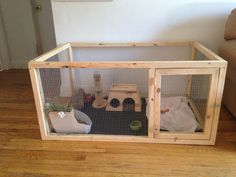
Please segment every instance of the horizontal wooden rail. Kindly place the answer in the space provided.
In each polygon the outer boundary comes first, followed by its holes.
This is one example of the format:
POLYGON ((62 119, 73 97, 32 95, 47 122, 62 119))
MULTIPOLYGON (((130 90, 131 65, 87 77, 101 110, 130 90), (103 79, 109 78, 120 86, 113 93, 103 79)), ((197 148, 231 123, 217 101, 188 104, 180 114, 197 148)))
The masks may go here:
POLYGON ((67 49, 71 47, 70 43, 65 43, 67 44, 64 44, 60 46, 56 47, 58 48, 53 49, 38 57, 30 61, 32 61, 42 62, 50 58, 51 57, 52 57, 67 49))
POLYGON ((64 61, 56 62, 51 61, 49 62, 45 62, 31 61, 29 64, 29 68, 148 68, 199 68, 203 68, 208 67, 206 68, 215 67, 225 67, 226 63, 219 61, 210 60, 206 61, 193 61, 189 60, 191 61, 94 61, 88 62, 84 61, 72 62, 62 62, 64 61))
POLYGON ((214 68, 196 68, 192 69, 192 68, 186 70, 180 69, 172 69, 168 68, 168 70, 166 69, 159 69, 158 72, 159 73, 162 75, 177 75, 175 74, 180 75, 203 75, 212 74, 218 70, 218 68, 216 67, 214 68))
POLYGON ((216 54, 206 47, 200 43, 198 42, 194 42, 193 46, 204 55, 209 59, 213 60, 217 60, 221 61, 226 62, 226 61, 216 54))
POLYGON ((199 144, 212 145, 212 144, 209 140, 201 139, 196 139, 172 138, 162 138, 154 139, 156 138, 150 139, 146 138, 148 137, 142 136, 137 136, 119 135, 120 136, 114 135, 110 135, 84 134, 85 135, 72 134, 68 135, 59 133, 50 133, 48 136, 44 137, 44 140, 61 140, 65 141, 65 140, 69 141, 73 140, 86 141, 94 141, 113 142, 126 142, 145 143, 162 143, 181 144, 199 144))
POLYGON ((163 47, 174 46, 178 47, 183 46, 192 46, 194 42, 192 41, 163 41, 161 42, 157 42, 139 43, 134 43, 136 42, 130 43, 80 43, 72 42, 70 43, 72 47, 82 47, 80 48, 87 47, 153 47, 163 47))

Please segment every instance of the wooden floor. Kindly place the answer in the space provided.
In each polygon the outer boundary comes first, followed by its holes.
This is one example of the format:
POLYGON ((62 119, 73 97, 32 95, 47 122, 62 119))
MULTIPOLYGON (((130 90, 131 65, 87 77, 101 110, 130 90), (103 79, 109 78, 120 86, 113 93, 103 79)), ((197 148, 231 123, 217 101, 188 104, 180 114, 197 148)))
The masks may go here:
POLYGON ((236 120, 229 114, 225 108, 222 108, 216 146, 171 145, 163 144, 146 144, 124 143, 90 142, 83 142, 41 141, 33 97, 28 72, 25 70, 10 70, 8 71, 0 72, 0 176, 7 177, 49 177, 53 176, 58 177, 75 177, 79 176, 84 177, 147 177, 165 176, 172 177, 203 177, 236 177, 236 120))

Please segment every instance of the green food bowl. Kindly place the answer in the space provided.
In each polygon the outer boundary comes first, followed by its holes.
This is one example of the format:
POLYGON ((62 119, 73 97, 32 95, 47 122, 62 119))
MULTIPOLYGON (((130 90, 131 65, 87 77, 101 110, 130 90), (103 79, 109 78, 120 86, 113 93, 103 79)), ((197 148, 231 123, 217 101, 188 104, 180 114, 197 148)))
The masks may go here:
POLYGON ((142 125, 141 121, 137 120, 136 120, 130 123, 130 129, 134 131, 140 131, 142 127, 142 125))

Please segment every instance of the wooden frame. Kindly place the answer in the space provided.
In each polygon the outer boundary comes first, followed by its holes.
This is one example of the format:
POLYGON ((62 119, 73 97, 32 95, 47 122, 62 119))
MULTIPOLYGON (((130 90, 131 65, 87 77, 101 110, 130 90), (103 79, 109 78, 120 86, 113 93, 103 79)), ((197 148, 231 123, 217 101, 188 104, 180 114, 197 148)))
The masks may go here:
MULTIPOLYGON (((170 138, 175 140, 180 138, 187 139, 210 139, 211 127, 213 116, 212 110, 214 107, 214 100, 216 92, 217 85, 218 69, 216 68, 205 68, 203 69, 189 69, 185 70, 181 69, 160 69, 156 71, 156 79, 157 77, 159 81, 156 85, 157 89, 157 95, 158 95, 156 99, 158 103, 155 105, 156 111, 156 119, 155 121, 159 122, 160 118, 160 112, 161 112, 160 108, 160 104, 161 96, 160 98, 161 92, 161 76, 166 75, 210 75, 211 77, 210 86, 208 96, 209 97, 206 110, 205 123, 203 132, 199 133, 168 133, 165 132, 158 134, 157 138, 170 138)), ((193 101, 192 104, 194 104, 193 101)))
POLYGON ((141 43, 68 43, 60 46, 34 59, 29 62, 29 68, 34 95, 42 140, 70 140, 93 141, 107 141, 130 142, 170 143, 185 144, 193 144, 212 145, 215 143, 221 102, 227 65, 227 62, 198 42, 190 41, 176 41, 172 42, 163 42, 141 43), (41 68, 70 68, 70 80, 73 90, 75 82, 75 73, 73 68, 143 68, 148 70, 148 86, 149 90, 148 99, 149 108, 148 117, 148 136, 95 135, 91 134, 83 135, 71 135, 55 133, 51 133, 49 130, 47 119, 45 118, 43 106, 44 106, 44 99, 39 70, 41 68), (166 133, 160 132, 160 111, 161 79, 162 75, 189 75, 188 80, 188 85, 187 94, 190 98, 192 79, 191 75, 196 75, 194 74, 201 75, 206 74, 211 76, 209 94, 209 98, 207 103, 206 120, 203 133, 166 133), (145 61, 102 61, 98 62, 84 61, 76 62, 73 58, 73 48, 78 48, 117 47, 171 47, 191 47, 192 51, 192 55, 190 59, 186 61, 148 61, 148 59, 145 61), (68 51, 68 61, 46 61, 51 57, 64 51, 68 51), (208 59, 204 60, 195 60, 196 52, 202 53, 208 59))

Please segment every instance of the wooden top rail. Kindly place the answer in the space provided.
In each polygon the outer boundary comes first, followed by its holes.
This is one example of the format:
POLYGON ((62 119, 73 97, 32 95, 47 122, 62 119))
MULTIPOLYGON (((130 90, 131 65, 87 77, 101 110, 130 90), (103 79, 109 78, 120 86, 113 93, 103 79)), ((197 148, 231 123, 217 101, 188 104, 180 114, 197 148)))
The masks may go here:
POLYGON ((138 43, 77 43, 73 42, 64 44, 34 59, 29 62, 29 68, 99 68, 156 68, 186 68, 193 67, 191 68, 208 67, 225 67, 227 62, 210 50, 198 42, 188 41, 169 41, 171 42, 165 41, 167 42, 160 42, 138 43), (151 46, 160 47, 164 47, 171 46, 175 47, 188 46, 193 47, 205 55, 205 56, 211 60, 200 60, 190 61, 186 60, 180 61, 125 61, 105 61, 89 62, 83 61, 75 62, 71 61, 67 62, 60 61, 56 62, 50 61, 45 61, 48 59, 68 49, 72 50, 72 47, 78 48, 89 47, 153 47, 151 46))
POLYGON ((194 42, 192 41, 165 41, 161 42, 157 42, 139 43, 134 43, 136 42, 130 43, 80 43, 72 42, 70 43, 72 47, 79 48, 100 47, 134 47, 161 47, 174 46, 178 47, 183 46, 192 46, 194 42))
POLYGON ((56 62, 45 62, 31 61, 29 64, 29 68, 148 68, 195 68, 224 67, 226 66, 227 62, 224 62, 216 60, 200 61, 191 60, 189 61, 95 61, 87 62, 89 61, 68 62, 62 62, 64 61, 56 62))
POLYGON ((198 42, 194 42, 193 45, 194 47, 209 59, 213 60, 226 61, 223 59, 219 56, 206 47, 200 43, 198 42))
POLYGON ((51 57, 52 57, 69 48, 70 46, 71 48, 71 44, 70 43, 66 43, 66 44, 61 45, 56 48, 49 51, 42 55, 41 55, 38 57, 30 61, 33 61, 42 62, 50 58, 51 57))

